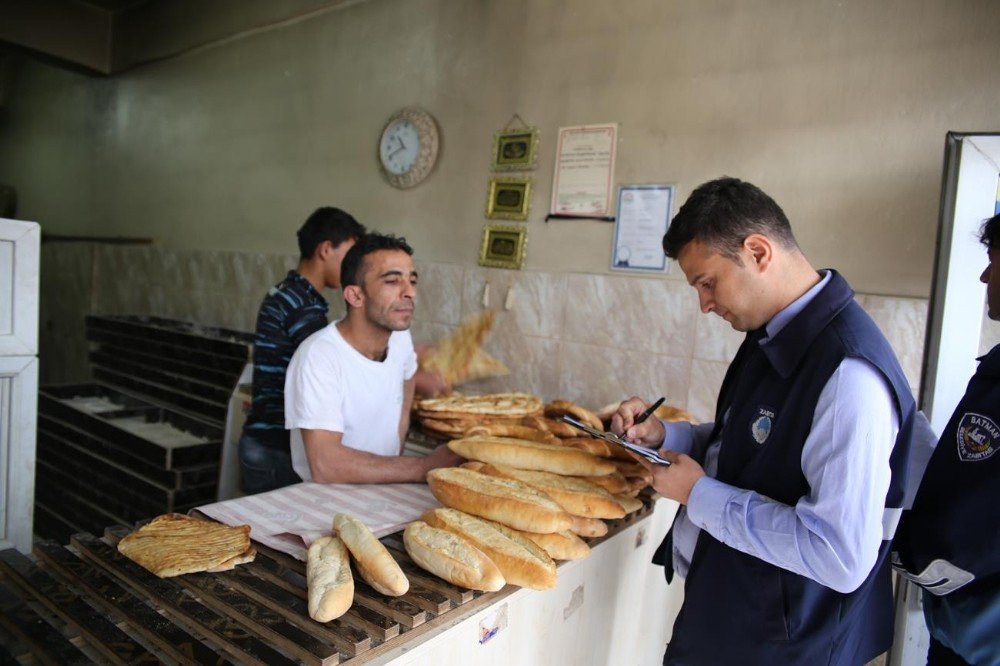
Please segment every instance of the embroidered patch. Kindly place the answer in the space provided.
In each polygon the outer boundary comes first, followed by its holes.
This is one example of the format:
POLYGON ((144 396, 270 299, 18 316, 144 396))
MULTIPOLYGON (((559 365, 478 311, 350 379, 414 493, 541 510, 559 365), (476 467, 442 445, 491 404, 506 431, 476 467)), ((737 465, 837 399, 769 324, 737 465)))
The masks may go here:
POLYGON ((753 438, 759 445, 763 445, 769 436, 772 430, 775 413, 771 408, 763 406, 758 406, 756 418, 751 422, 751 434, 753 438))
POLYGON ((957 430, 958 455, 962 461, 973 462, 985 460, 991 457, 1000 445, 1000 428, 988 417, 974 413, 965 413, 960 421, 957 430))

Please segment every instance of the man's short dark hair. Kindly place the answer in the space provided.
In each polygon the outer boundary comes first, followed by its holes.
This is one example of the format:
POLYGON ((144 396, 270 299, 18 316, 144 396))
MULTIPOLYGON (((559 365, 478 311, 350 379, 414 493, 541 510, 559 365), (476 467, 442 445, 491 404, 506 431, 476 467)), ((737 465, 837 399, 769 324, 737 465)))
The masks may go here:
POLYGON ((298 231, 297 236, 301 260, 308 260, 314 255, 319 245, 325 241, 330 241, 334 248, 346 241, 358 238, 365 234, 365 228, 348 213, 338 208, 332 207, 321 207, 314 211, 298 231))
POLYGON ((980 242, 988 248, 986 249, 1000 248, 1000 214, 997 214, 985 221, 982 226, 980 232, 980 242))
POLYGON ((692 241, 700 241, 724 256, 737 260, 739 250, 746 238, 755 233, 764 235, 787 248, 798 248, 787 218, 779 205, 758 187, 735 178, 724 177, 701 184, 694 190, 673 219, 663 239, 663 250, 668 257, 676 259, 683 248, 692 241))
POLYGON ((391 250, 402 251, 412 256, 413 250, 403 237, 397 237, 391 234, 385 235, 373 232, 361 236, 345 255, 341 267, 341 283, 344 288, 351 285, 361 285, 366 267, 364 259, 367 255, 383 250, 391 250))

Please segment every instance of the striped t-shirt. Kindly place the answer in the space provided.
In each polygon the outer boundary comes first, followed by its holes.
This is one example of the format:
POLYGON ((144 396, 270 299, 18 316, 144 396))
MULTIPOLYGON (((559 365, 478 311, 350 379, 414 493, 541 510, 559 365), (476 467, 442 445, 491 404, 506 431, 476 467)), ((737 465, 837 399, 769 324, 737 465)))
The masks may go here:
POLYGON ((309 336, 327 325, 328 303, 305 277, 293 270, 289 272, 283 281, 269 290, 260 307, 257 318, 253 357, 252 401, 244 428, 244 434, 252 437, 264 444, 288 450, 290 432, 285 429, 284 398, 285 375, 291 358, 298 346, 309 336))

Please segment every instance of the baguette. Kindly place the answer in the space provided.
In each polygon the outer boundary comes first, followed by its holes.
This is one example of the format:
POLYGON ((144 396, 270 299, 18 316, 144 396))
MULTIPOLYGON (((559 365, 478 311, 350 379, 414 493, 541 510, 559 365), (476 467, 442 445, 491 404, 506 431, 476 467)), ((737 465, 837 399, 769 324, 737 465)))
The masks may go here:
POLYGON ((627 479, 617 472, 608 475, 587 477, 572 477, 587 481, 603 488, 613 495, 629 490, 631 486, 627 479))
POLYGON ((495 423, 491 424, 478 425, 467 430, 464 436, 475 436, 480 435, 504 437, 509 437, 552 444, 561 444, 559 438, 546 431, 522 425, 495 423))
POLYGON ((358 574, 373 588, 380 593, 391 596, 401 596, 409 590, 409 582, 399 565, 386 548, 363 522, 348 514, 338 513, 333 520, 333 529, 344 543, 353 558, 358 574))
POLYGON ((652 473, 641 464, 633 459, 633 462, 613 461, 615 466, 622 475, 631 481, 632 478, 641 478, 646 480, 647 484, 652 484, 652 473))
POLYGON ((523 470, 499 464, 488 464, 479 472, 490 475, 518 480, 549 496, 571 515, 593 518, 622 518, 625 514, 624 509, 606 490, 588 482, 574 478, 546 472, 523 470))
POLYGON ((411 559, 419 566, 453 584, 470 589, 486 591, 497 591, 505 585, 505 579, 496 565, 483 553, 463 538, 442 529, 433 527, 419 520, 411 523, 405 528, 403 535, 404 546, 411 559))
POLYGON ((310 546, 307 553, 307 566, 308 608, 310 617, 319 622, 328 622, 341 616, 349 609, 353 601, 354 583, 350 568, 348 552, 343 542, 337 537, 327 536, 316 540, 310 546))
POLYGON ((546 552, 531 540, 500 524, 482 519, 451 508, 438 508, 427 512, 420 518, 430 526, 446 530, 470 542, 494 562, 508 583, 532 589, 542 590, 554 587, 556 583, 556 564, 546 552))
POLYGON ((628 514, 642 509, 644 505, 642 501, 636 498, 625 495, 615 495, 616 500, 620 503, 628 514))
POLYGON ((570 531, 582 537, 600 537, 605 536, 608 532, 608 527, 606 523, 600 519, 577 516, 573 516, 573 524, 570 531))
POLYGON ((461 468, 438 468, 427 473, 427 482, 432 493, 443 505, 498 522, 513 528, 537 532, 554 532, 569 529, 572 523, 571 517, 555 502, 547 496, 516 480, 498 478, 461 468))
POLYGON ((563 421, 550 418, 543 416, 529 415, 522 418, 522 424, 531 427, 549 432, 558 437, 563 438, 571 438, 585 436, 584 432, 563 421))
POLYGON ((533 541, 542 548, 555 560, 574 560, 586 558, 590 553, 590 547, 578 536, 570 531, 563 531, 558 533, 544 534, 525 532, 521 534, 533 541))
POLYGON ((483 468, 487 466, 487 463, 476 461, 471 461, 463 463, 458 467, 478 472, 482 471, 483 468))
POLYGON ((544 471, 573 476, 598 476, 612 473, 617 469, 612 462, 601 459, 584 451, 560 445, 554 445, 511 438, 477 436, 453 440, 447 444, 451 450, 462 457, 467 459, 537 471, 544 471))
POLYGON ((594 413, 572 402, 564 400, 554 400, 544 406, 544 415, 553 418, 557 418, 563 415, 569 415, 577 420, 598 430, 603 430, 603 423, 594 413))
POLYGON ((574 437, 563 439, 559 442, 564 445, 586 451, 596 456, 603 458, 612 458, 612 446, 601 440, 590 437, 574 437))

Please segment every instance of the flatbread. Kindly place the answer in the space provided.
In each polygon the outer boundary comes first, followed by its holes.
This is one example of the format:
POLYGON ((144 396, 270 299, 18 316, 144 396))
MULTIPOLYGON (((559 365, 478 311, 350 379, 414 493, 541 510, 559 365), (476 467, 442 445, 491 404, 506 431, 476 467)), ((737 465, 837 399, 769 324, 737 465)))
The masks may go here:
POLYGON ((496 313, 492 310, 484 310, 469 317, 461 324, 452 335, 437 343, 427 354, 422 361, 422 368, 436 372, 451 385, 457 385, 480 378, 505 375, 510 371, 502 362, 483 351, 482 345, 493 325, 496 313))
POLYGON ((531 394, 513 392, 492 394, 477 396, 453 396, 421 400, 417 406, 422 416, 431 416, 435 412, 467 415, 522 416, 537 413, 542 407, 542 402, 539 397, 531 394))
POLYGON ((243 562, 252 560, 255 553, 250 542, 250 525, 231 527, 220 523, 192 518, 181 514, 166 514, 154 518, 151 522, 123 538, 116 547, 120 553, 161 578, 165 578, 190 573, 212 570, 225 570, 243 562))

